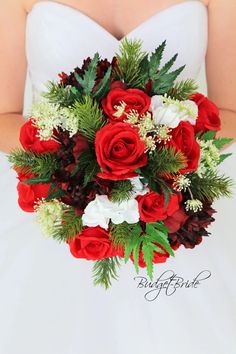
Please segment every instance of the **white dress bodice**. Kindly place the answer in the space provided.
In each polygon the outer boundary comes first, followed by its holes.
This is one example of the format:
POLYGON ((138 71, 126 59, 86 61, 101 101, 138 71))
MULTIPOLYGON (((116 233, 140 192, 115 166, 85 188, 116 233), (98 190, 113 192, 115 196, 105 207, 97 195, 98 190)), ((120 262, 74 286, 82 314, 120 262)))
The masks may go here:
MULTIPOLYGON (((58 2, 50 1, 38 1, 27 16, 26 39, 26 54, 28 62, 28 67, 33 89, 33 99, 36 99, 39 92, 45 89, 45 84, 48 79, 58 80, 58 73, 62 71, 68 73, 82 64, 84 58, 91 56, 97 51, 104 58, 110 59, 118 50, 120 41, 92 19, 78 10, 58 2)), ((163 63, 176 53, 179 53, 173 69, 185 64, 185 69, 178 78, 196 78, 206 54, 207 42, 207 10, 201 1, 194 0, 179 3, 157 13, 143 22, 126 35, 127 38, 140 38, 143 42, 143 48, 150 53, 164 40, 168 41, 163 58, 163 63)))

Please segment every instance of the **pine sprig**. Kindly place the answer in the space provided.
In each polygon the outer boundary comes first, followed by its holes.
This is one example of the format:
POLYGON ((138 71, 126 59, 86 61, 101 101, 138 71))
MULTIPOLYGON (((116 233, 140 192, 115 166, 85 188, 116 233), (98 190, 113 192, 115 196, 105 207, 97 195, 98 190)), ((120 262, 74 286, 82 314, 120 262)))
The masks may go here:
POLYGON ((151 176, 170 174, 174 174, 178 172, 178 171, 186 166, 186 158, 184 154, 180 151, 173 148, 165 149, 167 148, 160 148, 152 153, 149 157, 149 163, 147 169, 146 167, 142 169, 142 173, 143 171, 145 172, 145 176, 147 175, 146 171, 148 168, 148 174, 151 176))
POLYGON ((126 222, 124 222, 120 224, 112 224, 111 222, 110 230, 110 234, 111 240, 114 246, 115 247, 119 248, 123 248, 128 238, 131 233, 133 228, 136 227, 136 224, 129 224, 126 222))
POLYGON ((50 178, 51 175, 55 172, 58 167, 58 162, 55 154, 49 153, 44 153, 40 154, 29 151, 25 151, 20 149, 15 149, 8 157, 9 162, 12 163, 14 168, 18 171, 22 173, 30 173, 43 176, 46 178, 50 178))
POLYGON ((92 272, 93 272, 93 281, 94 285, 100 285, 107 289, 112 285, 112 279, 117 280, 118 278, 117 268, 119 268, 121 264, 120 262, 121 258, 117 256, 114 257, 106 258, 99 260, 95 261, 92 272))
POLYGON ((120 180, 122 181, 118 181, 114 182, 114 184, 113 188, 111 192, 111 201, 113 202, 117 202, 119 203, 123 201, 129 200, 132 194, 132 190, 133 190, 132 184, 130 180, 120 180))
POLYGON ((61 242, 66 242, 67 240, 75 238, 76 235, 79 234, 82 228, 82 218, 75 213, 75 209, 73 208, 65 208, 62 218, 61 222, 59 224, 55 224, 54 232, 52 233, 52 237, 58 241, 61 242))
POLYGON ((46 87, 47 85, 47 91, 42 93, 42 96, 46 98, 50 103, 58 104, 63 107, 67 107, 73 104, 75 100, 80 100, 82 96, 82 93, 75 87, 73 87, 69 85, 65 87, 62 85, 58 83, 51 80, 47 82, 46 87))
POLYGON ((148 54, 142 50, 142 41, 137 39, 131 40, 125 38, 120 42, 119 51, 121 53, 116 53, 118 64, 119 69, 117 73, 120 79, 126 83, 127 87, 135 87, 137 88, 142 86, 143 82, 143 75, 142 77, 143 72, 141 69, 141 63, 144 57, 148 54))
POLYGON ((197 91, 198 87, 197 83, 192 79, 187 79, 176 83, 168 92, 167 95, 172 98, 174 99, 181 100, 186 100, 193 94, 197 91))
POLYGON ((205 200, 213 202, 216 199, 223 197, 232 197, 232 187, 234 187, 234 182, 228 177, 224 175, 218 175, 213 172, 209 172, 201 178, 196 174, 190 174, 189 177, 191 181, 191 191, 194 198, 201 200, 205 200))
POLYGON ((99 104, 89 96, 84 96, 82 100, 80 101, 75 102, 72 108, 73 113, 77 116, 78 122, 78 130, 92 143, 94 140, 97 131, 102 128, 105 124, 106 123, 105 119, 103 115, 103 112, 99 106, 99 104))

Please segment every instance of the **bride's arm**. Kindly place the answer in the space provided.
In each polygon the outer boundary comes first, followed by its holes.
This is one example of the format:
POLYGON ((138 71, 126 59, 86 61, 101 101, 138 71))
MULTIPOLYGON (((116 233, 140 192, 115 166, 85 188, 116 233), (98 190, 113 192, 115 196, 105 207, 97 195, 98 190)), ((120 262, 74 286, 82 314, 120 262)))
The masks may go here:
POLYGON ((21 1, 17 0, 0 1, 0 150, 8 153, 11 149, 19 146, 19 130, 24 121, 22 116, 24 96, 24 89, 26 74, 25 41, 25 31, 26 13, 21 1))
POLYGON ((206 69, 208 88, 208 95, 217 105, 220 109, 220 113, 222 124, 222 129, 218 135, 232 137, 236 140, 236 58, 236 0, 209 0, 208 10, 209 22, 209 30, 208 47, 206 61, 206 69))

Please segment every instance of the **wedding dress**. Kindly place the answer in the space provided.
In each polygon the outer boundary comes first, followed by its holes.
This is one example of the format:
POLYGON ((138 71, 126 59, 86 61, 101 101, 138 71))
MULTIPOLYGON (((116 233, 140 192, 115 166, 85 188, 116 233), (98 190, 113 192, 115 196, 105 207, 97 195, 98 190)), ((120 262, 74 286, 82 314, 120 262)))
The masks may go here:
MULTIPOLYGON (((196 287, 179 288, 170 296, 163 291, 151 302, 145 295, 149 289, 139 287, 132 261, 121 267, 119 281, 113 281, 113 287, 107 291, 100 287, 93 287, 91 277, 92 263, 86 260, 73 259, 66 244, 59 244, 54 240, 43 237, 34 219, 35 215, 22 212, 17 204, 16 177, 2 153, 1 160, 0 267, 0 354, 145 354, 214 354, 236 354, 236 295, 235 271, 236 259, 235 255, 236 243, 234 221, 236 198, 221 200, 214 205, 217 210, 216 221, 209 229, 212 233, 210 237, 205 237, 200 245, 191 250, 181 247, 167 263, 155 265, 154 279, 158 278, 166 271, 172 271, 186 280, 191 280, 204 270, 211 272, 211 276, 196 287)), ((120 41, 90 18, 74 8, 52 1, 40 1, 35 4, 27 17, 26 32, 26 52, 29 76, 32 87, 32 100, 37 100, 40 92, 45 89, 44 83, 50 79, 58 79, 57 74, 62 71, 69 73, 74 68, 81 65, 84 57, 91 56, 97 51, 105 58, 111 59, 118 50, 120 41)), ((175 67, 187 64, 179 79, 191 77, 199 81, 199 73, 204 63, 207 46, 207 28, 208 18, 207 9, 199 0, 181 2, 155 14, 131 31, 126 38, 142 38, 144 49, 151 53, 165 38, 167 42, 163 63, 177 52, 179 53, 175 67)), ((236 180, 236 144, 227 149, 235 154, 221 165, 221 170, 236 180)), ((30 99, 23 109, 26 113, 31 103, 30 99)), ((201 81, 199 90, 204 91, 204 80, 201 81)), ((139 274, 145 277, 146 271, 142 269, 139 274)))

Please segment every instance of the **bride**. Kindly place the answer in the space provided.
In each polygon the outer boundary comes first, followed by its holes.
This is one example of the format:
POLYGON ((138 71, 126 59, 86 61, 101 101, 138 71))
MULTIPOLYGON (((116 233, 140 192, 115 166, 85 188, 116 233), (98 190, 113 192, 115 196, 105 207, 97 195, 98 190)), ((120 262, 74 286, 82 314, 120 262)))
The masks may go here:
MULTIPOLYGON (((107 291, 92 285, 90 261, 74 259, 69 253, 67 245, 57 244, 54 240, 43 238, 32 214, 23 213, 17 205, 16 176, 7 162, 6 153, 19 146, 18 139, 19 131, 31 102, 37 98, 48 79, 58 79, 57 74, 62 71, 69 73, 75 67, 81 65, 84 58, 98 51, 102 57, 110 59, 118 50, 120 41, 124 38, 141 38, 145 49, 150 53, 166 38, 167 46, 163 62, 178 52, 176 67, 187 64, 179 79, 191 77, 199 81, 199 91, 205 91, 204 76, 198 76, 206 62, 206 81, 208 96, 219 106, 222 123, 222 136, 236 137, 236 105, 235 101, 236 83, 236 5, 235 0, 201 0, 178 1, 174 0, 122 1, 96 0, 64 1, 9 0, 0 4, 0 38, 1 42, 0 67, 0 134, 1 166, 0 189, 1 194, 0 231, 0 354, 129 354, 158 353, 169 354, 236 354, 236 312, 235 254, 236 244, 234 220, 236 195, 230 200, 221 200, 214 205, 217 211, 215 223, 209 228, 212 236, 204 238, 203 242, 191 251, 182 247, 168 263, 155 265, 155 278, 162 284, 162 280, 173 273, 189 284, 196 278, 200 280, 197 286, 185 286, 167 290, 163 288, 148 295, 148 289, 140 286, 132 262, 121 267, 119 281, 113 282, 113 287, 107 291), (27 74, 29 80, 25 91, 25 82, 27 74)), ((221 171, 236 179, 236 144, 234 143, 225 150, 235 155, 221 165, 221 171)), ((138 274, 145 277, 145 270, 138 274)))

